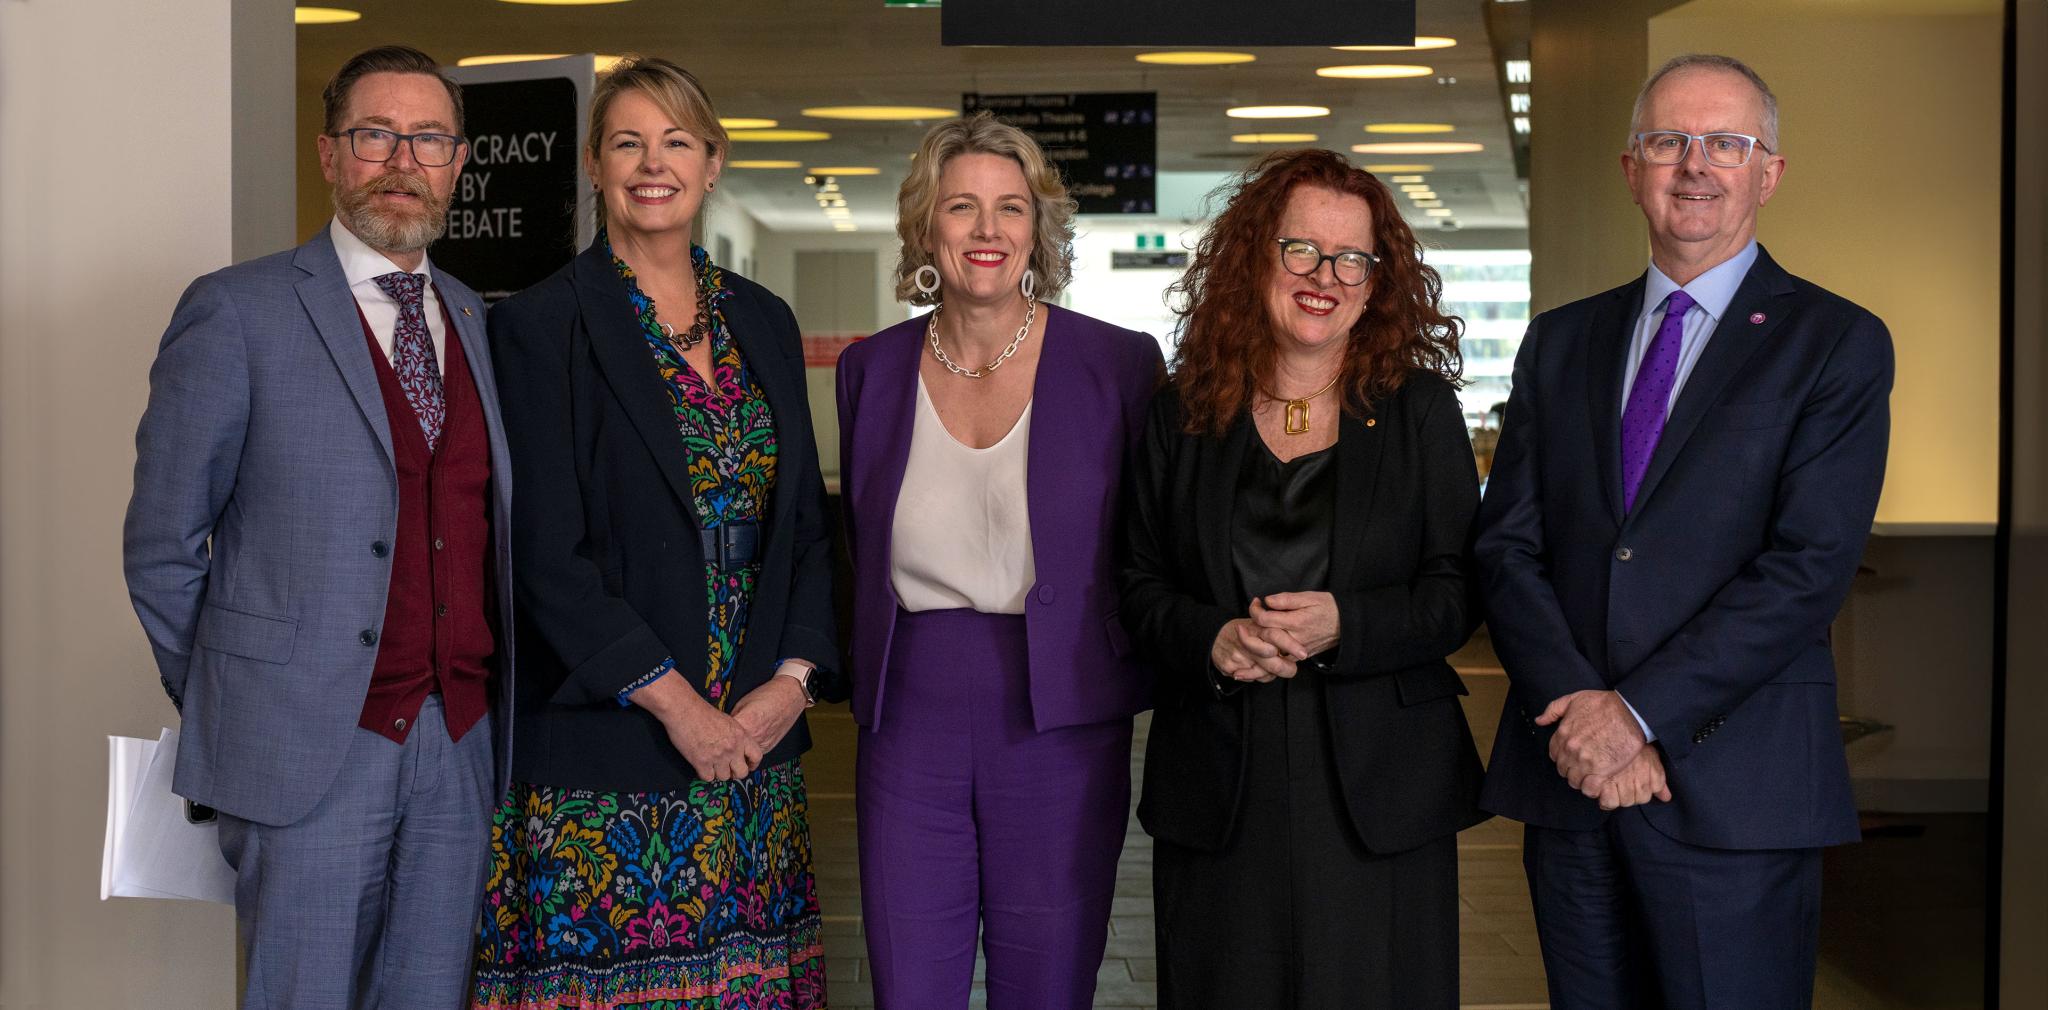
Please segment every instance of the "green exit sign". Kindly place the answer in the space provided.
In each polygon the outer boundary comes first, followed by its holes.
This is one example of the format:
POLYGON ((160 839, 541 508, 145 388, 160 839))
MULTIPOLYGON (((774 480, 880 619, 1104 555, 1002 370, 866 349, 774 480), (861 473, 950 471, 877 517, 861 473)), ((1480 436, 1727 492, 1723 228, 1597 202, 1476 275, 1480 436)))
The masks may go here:
POLYGON ((1164 250, 1166 247, 1164 234, 1136 234, 1137 248, 1141 250, 1150 249, 1164 250))

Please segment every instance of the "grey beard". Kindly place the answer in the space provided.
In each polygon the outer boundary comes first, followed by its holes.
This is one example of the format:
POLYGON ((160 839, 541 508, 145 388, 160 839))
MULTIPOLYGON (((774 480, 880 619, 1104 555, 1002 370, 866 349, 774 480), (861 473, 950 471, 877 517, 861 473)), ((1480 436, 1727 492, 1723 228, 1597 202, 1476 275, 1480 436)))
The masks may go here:
POLYGON ((421 188, 421 212, 416 214, 382 212, 370 206, 371 195, 382 181, 361 189, 346 192, 336 189, 332 195, 338 217, 351 232, 374 249, 385 252, 408 253, 424 250, 443 233, 446 222, 446 204, 421 188))

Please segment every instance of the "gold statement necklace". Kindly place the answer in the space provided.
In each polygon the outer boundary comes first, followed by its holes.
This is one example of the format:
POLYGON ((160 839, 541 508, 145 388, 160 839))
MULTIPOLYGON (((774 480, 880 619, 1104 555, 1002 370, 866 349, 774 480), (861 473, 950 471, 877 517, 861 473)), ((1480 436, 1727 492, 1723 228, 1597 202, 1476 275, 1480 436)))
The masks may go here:
POLYGON ((1261 391, 1272 400, 1285 403, 1284 430, 1286 434, 1295 435, 1307 433, 1310 429, 1310 405, 1312 401, 1327 392, 1336 384, 1342 373, 1341 368, 1336 376, 1318 390, 1303 397, 1290 399, 1261 391))

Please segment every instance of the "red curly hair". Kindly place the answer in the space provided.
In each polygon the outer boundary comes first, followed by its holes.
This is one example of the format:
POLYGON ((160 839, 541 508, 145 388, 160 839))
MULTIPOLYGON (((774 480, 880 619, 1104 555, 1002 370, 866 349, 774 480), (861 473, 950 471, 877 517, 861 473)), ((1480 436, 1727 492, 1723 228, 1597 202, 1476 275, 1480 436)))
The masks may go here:
POLYGON ((1344 410, 1355 416, 1370 412, 1372 402, 1398 392, 1412 368, 1434 372, 1456 384, 1460 383, 1462 320, 1441 311, 1442 278, 1422 261, 1419 245, 1386 185, 1336 152, 1319 149, 1274 151, 1215 193, 1226 205, 1197 246, 1186 274, 1169 288, 1180 320, 1171 381, 1179 393, 1189 434, 1220 434, 1252 404, 1274 372, 1278 338, 1265 304, 1265 287, 1281 266, 1274 240, 1289 199, 1298 186, 1314 186, 1362 198, 1370 209, 1375 251, 1381 259, 1370 275, 1368 301, 1349 334, 1341 379, 1344 410))

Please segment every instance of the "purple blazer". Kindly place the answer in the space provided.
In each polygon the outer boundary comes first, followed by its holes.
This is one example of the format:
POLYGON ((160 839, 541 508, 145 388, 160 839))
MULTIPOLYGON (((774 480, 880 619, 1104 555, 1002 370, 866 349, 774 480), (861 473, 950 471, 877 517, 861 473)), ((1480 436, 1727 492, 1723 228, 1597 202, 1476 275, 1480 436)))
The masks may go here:
MULTIPOLYGON (((1164 371, 1161 352, 1152 337, 1046 304, 1048 316, 1034 390, 1026 480, 1036 582, 1026 597, 1026 619, 1032 711, 1037 731, 1129 717, 1151 706, 1152 672, 1134 658, 1118 616, 1117 546, 1126 459, 1142 432, 1150 400, 1164 371)), ((839 358, 837 374, 842 499, 853 569, 853 624, 849 649, 853 715, 865 727, 878 727, 886 696, 886 673, 898 604, 890 579, 891 537, 896 504, 910 449, 920 357, 926 352, 926 316, 919 315, 851 346, 839 358)))

